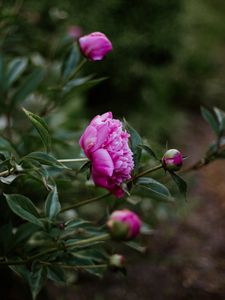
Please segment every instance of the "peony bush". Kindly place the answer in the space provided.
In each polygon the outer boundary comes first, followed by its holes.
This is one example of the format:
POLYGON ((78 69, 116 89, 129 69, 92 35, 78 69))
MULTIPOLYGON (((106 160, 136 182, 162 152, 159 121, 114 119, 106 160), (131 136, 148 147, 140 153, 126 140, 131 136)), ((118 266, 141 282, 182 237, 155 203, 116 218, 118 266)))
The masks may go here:
POLYGON ((200 168, 216 159, 225 157, 224 134, 225 114, 217 108, 212 111, 202 107, 202 115, 215 132, 216 139, 209 148, 204 157, 191 166, 182 169, 185 157, 181 152, 172 148, 162 153, 156 153, 127 121, 114 118, 112 112, 99 112, 88 125, 71 137, 71 133, 62 132, 52 115, 57 115, 65 102, 73 100, 74 91, 89 88, 101 81, 90 76, 79 77, 84 63, 102 60, 112 49, 112 44, 105 34, 97 32, 79 37, 81 32, 75 36, 74 28, 67 46, 67 52, 63 60, 46 64, 38 61, 39 66, 28 65, 28 58, 24 57, 10 58, 0 55, 0 81, 2 102, 1 115, 3 126, 0 139, 1 218, 0 237, 0 267, 7 267, 20 276, 28 283, 34 300, 48 279, 61 283, 71 281, 71 272, 85 271, 100 277, 111 270, 124 272, 125 264, 125 256, 115 250, 123 245, 125 253, 127 247, 138 250, 145 243, 140 236, 153 231, 143 218, 140 206, 143 196, 148 199, 165 202, 169 205, 175 201, 174 197, 163 182, 174 181, 183 197, 186 197, 187 187, 180 174, 200 168), (80 208, 86 208, 93 203, 102 203, 97 213, 85 214, 80 208), (63 153, 68 154, 66 158, 59 156, 63 153))

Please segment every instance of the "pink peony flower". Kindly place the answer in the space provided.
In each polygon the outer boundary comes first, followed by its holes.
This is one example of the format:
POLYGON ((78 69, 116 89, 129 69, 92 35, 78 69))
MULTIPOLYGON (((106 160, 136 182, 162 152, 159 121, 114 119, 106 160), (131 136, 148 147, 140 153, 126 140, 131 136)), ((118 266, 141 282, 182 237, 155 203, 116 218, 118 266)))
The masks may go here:
POLYGON ((96 116, 90 123, 83 134, 80 139, 80 144, 86 155, 92 162, 92 167, 91 171, 93 180, 96 185, 107 189, 118 197, 118 198, 123 197, 124 193, 120 185, 125 181, 131 178, 131 173, 134 167, 133 154, 130 149, 128 143, 129 134, 122 129, 122 124, 119 120, 115 119, 114 120, 111 112, 104 113, 106 114, 96 116))
POLYGON ((178 171, 181 167, 183 163, 183 157, 181 153, 177 150, 175 149, 171 149, 166 151, 162 159, 162 163, 165 170, 172 171, 178 171))
POLYGON ((103 33, 99 32, 94 32, 79 38, 79 43, 80 49, 83 55, 89 59, 89 60, 96 61, 102 60, 106 55, 106 54, 112 50, 112 45, 110 41, 103 33))
POLYGON ((112 236, 113 237, 117 239, 129 240, 134 238, 139 234, 141 226, 141 221, 137 215, 133 212, 126 209, 122 209, 124 210, 118 210, 113 212, 109 218, 107 225, 112 236))

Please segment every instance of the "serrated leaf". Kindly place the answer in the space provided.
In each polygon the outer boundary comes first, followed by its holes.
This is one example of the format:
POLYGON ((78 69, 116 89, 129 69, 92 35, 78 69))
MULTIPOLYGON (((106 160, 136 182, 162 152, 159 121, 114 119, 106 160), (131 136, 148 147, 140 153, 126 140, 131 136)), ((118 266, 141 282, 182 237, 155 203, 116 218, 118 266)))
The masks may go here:
POLYGON ((74 45, 72 45, 72 47, 70 51, 66 56, 63 62, 61 70, 62 78, 64 80, 68 78, 74 73, 78 60, 78 52, 74 45))
POLYGON ((136 169, 137 168, 141 157, 141 148, 139 146, 143 144, 140 136, 136 130, 132 127, 129 124, 125 119, 124 122, 125 127, 130 135, 130 137, 131 149, 134 155, 133 156, 136 169))
POLYGON ((7 87, 8 88, 15 82, 24 71, 26 69, 27 63, 28 62, 27 58, 15 58, 9 63, 6 77, 7 87))
POLYGON ((219 125, 215 117, 209 110, 204 107, 201 107, 201 112, 202 116, 205 120, 210 126, 216 134, 217 136, 219 133, 219 125))
POLYGON ((40 68, 37 68, 27 77, 25 81, 18 89, 14 95, 11 100, 11 109, 18 103, 20 103, 24 101, 30 94, 36 90, 44 78, 44 70, 40 68))
POLYGON ((172 202, 173 200, 173 199, 167 187, 154 179, 149 177, 142 177, 138 179, 136 183, 137 186, 141 186, 147 189, 149 193, 150 196, 156 199, 172 202))
POLYGON ((44 152, 33 152, 31 153, 30 153, 24 157, 23 156, 22 161, 29 160, 33 160, 38 162, 43 165, 45 165, 62 168, 68 168, 62 164, 63 163, 58 162, 58 160, 54 157, 51 155, 44 152))
POLYGON ((38 269, 32 272, 31 273, 29 278, 29 282, 30 288, 32 295, 32 299, 35 300, 37 296, 42 288, 46 280, 47 275, 47 271, 45 267, 44 266, 40 266, 38 269))
POLYGON ((58 194, 56 187, 54 187, 52 191, 48 194, 45 204, 45 215, 51 220, 56 218, 56 217, 59 213, 61 209, 61 205, 59 201, 58 194))
POLYGON ((41 221, 39 220, 40 216, 36 208, 30 199, 22 195, 18 194, 9 194, 7 195, 5 194, 6 199, 9 206, 12 211, 17 215, 23 219, 38 226, 43 227, 43 225, 41 221))
POLYGON ((139 145, 139 147, 140 147, 146 151, 150 156, 157 160, 159 160, 154 152, 149 146, 145 145, 139 145))
POLYGON ((50 150, 51 144, 51 139, 49 129, 45 121, 40 117, 31 112, 30 112, 24 108, 23 109, 23 110, 39 134, 43 143, 45 147, 47 152, 50 150))
POLYGON ((180 192, 185 198, 186 200, 187 189, 187 185, 185 181, 179 176, 176 174, 172 172, 170 172, 170 173, 172 177, 172 178, 176 184, 180 192))

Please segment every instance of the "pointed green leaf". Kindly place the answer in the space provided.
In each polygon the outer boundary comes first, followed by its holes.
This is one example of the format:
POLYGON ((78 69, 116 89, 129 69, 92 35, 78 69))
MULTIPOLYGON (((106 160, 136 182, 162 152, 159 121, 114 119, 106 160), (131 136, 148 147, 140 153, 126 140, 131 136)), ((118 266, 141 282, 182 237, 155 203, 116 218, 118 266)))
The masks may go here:
POLYGON ((30 199, 22 195, 16 194, 9 194, 7 195, 5 194, 6 199, 9 206, 12 211, 17 215, 23 219, 38 226, 43 227, 43 225, 41 221, 39 220, 40 216, 36 208, 30 199))
POLYGON ((74 73, 78 60, 78 52, 74 45, 72 45, 72 47, 70 51, 66 56, 63 62, 61 70, 62 78, 64 80, 68 78, 74 73))
POLYGON ((61 209, 61 206, 58 197, 58 193, 56 187, 54 187, 52 191, 48 194, 45 204, 45 213, 47 217, 51 220, 56 218, 56 217, 59 213, 61 209))
POLYGON ((154 152, 149 146, 145 145, 139 145, 139 147, 140 147, 146 151, 150 156, 157 160, 159 160, 154 152))
POLYGON ((14 95, 11 100, 11 108, 12 108, 18 103, 20 103, 24 101, 30 94, 36 90, 42 81, 44 77, 44 70, 40 68, 37 68, 27 77, 25 81, 18 89, 14 95))
POLYGON ((44 152, 33 152, 31 153, 30 153, 24 157, 23 157, 21 161, 29 160, 38 161, 40 164, 45 165, 62 168, 68 168, 62 164, 63 163, 58 162, 58 160, 54 157, 51 155, 44 152))
POLYGON ((154 179, 149 177, 142 177, 137 180, 136 185, 141 186, 147 189, 149 193, 150 196, 156 199, 172 202, 173 202, 173 199, 167 187, 162 184, 154 179))
POLYGON ((47 271, 45 267, 43 266, 39 266, 39 268, 34 271, 30 274, 29 281, 30 288, 32 295, 32 299, 35 300, 37 296, 42 288, 46 280, 47 276, 47 271))
POLYGON ((201 112, 202 116, 205 120, 207 122, 217 135, 219 134, 219 125, 215 117, 209 110, 204 107, 201 107, 201 112))
POLYGON ((172 172, 170 172, 170 173, 172 177, 172 178, 176 184, 180 192, 185 198, 186 200, 187 189, 187 185, 185 181, 179 176, 176 174, 172 172))
POLYGON ((47 153, 50 149, 51 145, 51 141, 49 129, 46 123, 42 118, 27 110, 23 108, 23 110, 27 116, 30 120, 33 125, 38 132, 45 147, 47 151, 47 153))
POLYGON ((214 107, 214 111, 219 124, 219 131, 220 135, 222 135, 225 129, 225 113, 221 110, 216 107, 214 107))
POLYGON ((61 266, 52 265, 47 268, 47 277, 51 280, 56 281, 54 282, 64 283, 66 282, 65 273, 61 266))
POLYGON ((7 80, 7 88, 9 88, 19 77, 24 71, 26 69, 27 63, 28 62, 27 58, 16 58, 10 62, 8 66, 7 75, 6 82, 7 80))
POLYGON ((126 129, 130 135, 130 137, 131 149, 134 155, 133 157, 134 159, 135 166, 137 169, 141 156, 141 150, 140 145, 143 145, 142 140, 140 136, 136 130, 132 127, 129 124, 126 120, 124 120, 124 124, 126 129))

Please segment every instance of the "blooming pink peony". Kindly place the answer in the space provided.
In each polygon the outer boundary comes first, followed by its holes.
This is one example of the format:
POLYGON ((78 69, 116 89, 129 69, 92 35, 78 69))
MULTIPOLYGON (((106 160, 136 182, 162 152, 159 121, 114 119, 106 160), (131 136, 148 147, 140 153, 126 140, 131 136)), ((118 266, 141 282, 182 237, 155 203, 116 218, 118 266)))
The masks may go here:
POLYGON ((133 212, 129 210, 125 209, 121 210, 118 210, 113 212, 109 218, 107 225, 110 231, 112 236, 119 239, 124 239, 128 240, 134 238, 139 234, 141 226, 141 221, 137 215, 133 212))
POLYGON ((124 192, 120 186, 125 181, 131 178, 131 173, 134 166, 133 158, 133 154, 130 149, 128 143, 129 134, 122 129, 122 124, 119 120, 115 119, 114 120, 111 112, 104 113, 106 114, 96 116, 90 123, 83 134, 80 139, 80 145, 83 149, 86 155, 92 161, 92 171, 91 171, 93 180, 96 185, 107 189, 119 198, 123 196, 124 192))
POLYGON ((112 50, 112 45, 110 41, 103 33, 99 32, 94 32, 79 38, 79 43, 80 49, 83 55, 89 59, 89 60, 96 61, 102 60, 106 55, 106 54, 112 50))

